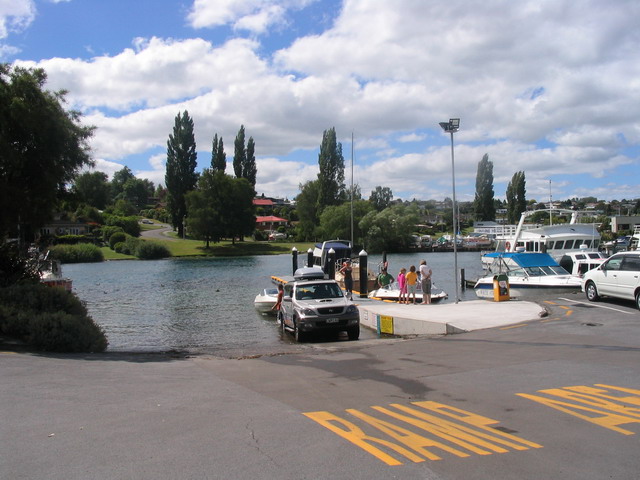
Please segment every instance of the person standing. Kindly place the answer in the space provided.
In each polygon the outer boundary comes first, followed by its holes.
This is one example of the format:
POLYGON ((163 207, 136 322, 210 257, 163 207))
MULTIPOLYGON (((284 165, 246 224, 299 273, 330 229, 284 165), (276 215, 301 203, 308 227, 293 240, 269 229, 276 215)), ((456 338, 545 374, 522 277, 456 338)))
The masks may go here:
POLYGON ((388 273, 386 268, 384 268, 381 273, 378 277, 378 284, 379 288, 383 288, 389 285, 394 281, 393 276, 388 273))
POLYGON ((284 289, 282 284, 278 284, 278 293, 277 297, 276 302, 272 308, 272 310, 276 310, 277 319, 282 322, 281 315, 281 306, 284 294, 284 289))
POLYGON ((350 259, 346 259, 339 271, 343 275, 343 279, 346 291, 349 299, 352 299, 353 280, 352 273, 353 269, 352 268, 350 259))
POLYGON ((406 278, 406 268, 401 268, 399 273, 397 277, 397 281, 400 293, 399 292, 399 296, 398 303, 402 304, 404 303, 408 303, 407 287, 406 278))
POLYGON ((423 304, 431 304, 431 297, 432 283, 431 279, 432 275, 432 270, 427 264, 426 260, 422 260, 419 269, 421 280, 421 284, 423 296, 423 304))
POLYGON ((416 300, 416 295, 418 276, 416 272, 416 266, 412 265, 409 271, 406 275, 407 289, 407 303, 409 303, 409 297, 413 294, 413 303, 415 306, 416 300))

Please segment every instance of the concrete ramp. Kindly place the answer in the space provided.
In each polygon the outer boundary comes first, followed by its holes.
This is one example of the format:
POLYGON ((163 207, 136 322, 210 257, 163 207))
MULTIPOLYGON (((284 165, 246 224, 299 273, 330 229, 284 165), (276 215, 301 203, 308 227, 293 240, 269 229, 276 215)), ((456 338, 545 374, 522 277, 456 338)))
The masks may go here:
POLYGON ((360 321, 362 325, 380 332, 398 335, 440 335, 469 332, 475 330, 505 326, 539 318, 545 312, 544 308, 533 302, 511 300, 503 302, 497 302, 482 300, 427 305, 413 304, 408 305, 364 299, 360 301, 354 298, 354 303, 358 304, 360 312, 360 321))

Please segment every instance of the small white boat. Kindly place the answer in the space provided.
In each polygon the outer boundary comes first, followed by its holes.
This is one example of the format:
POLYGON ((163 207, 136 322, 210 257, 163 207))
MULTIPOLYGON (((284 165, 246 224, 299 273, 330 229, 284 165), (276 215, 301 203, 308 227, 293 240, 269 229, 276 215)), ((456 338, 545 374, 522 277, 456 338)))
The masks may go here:
POLYGON ((519 297, 549 292, 559 293, 566 292, 578 292, 581 287, 581 280, 579 276, 572 275, 555 261, 549 254, 528 252, 520 253, 505 253, 495 254, 494 261, 489 268, 489 275, 481 278, 475 283, 474 290, 477 296, 481 298, 494 298, 494 276, 498 274, 504 274, 508 277, 510 297, 519 297))
POLYGON ((568 252, 562 256, 558 263, 562 267, 574 276, 582 277, 586 272, 599 266, 608 258, 602 252, 586 251, 580 251, 578 252, 568 252))
POLYGON ((272 308, 277 303, 278 288, 265 288, 256 296, 254 302, 254 306, 259 313, 275 315, 276 313, 272 308))
POLYGON ((48 251, 44 258, 40 262, 39 270, 40 276, 40 282, 51 287, 59 287, 71 292, 72 290, 72 280, 62 275, 61 262, 58 260, 48 259, 49 252, 48 251))
MULTIPOLYGON (((397 281, 387 286, 374 290, 367 296, 372 299, 397 302, 400 295, 400 290, 397 281)), ((437 303, 448 298, 448 294, 434 285, 432 285, 431 303, 437 303)), ((416 303, 422 303, 423 298, 423 294, 420 288, 420 284, 418 284, 418 288, 415 295, 416 299, 416 303)), ((410 296, 409 302, 413 303, 413 295, 410 296)))

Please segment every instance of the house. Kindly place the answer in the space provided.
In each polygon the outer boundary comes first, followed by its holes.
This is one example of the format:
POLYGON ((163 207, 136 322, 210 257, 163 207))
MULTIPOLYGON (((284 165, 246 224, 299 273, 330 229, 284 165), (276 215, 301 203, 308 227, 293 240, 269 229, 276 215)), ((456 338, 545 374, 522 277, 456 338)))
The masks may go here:
POLYGON ((89 232, 89 225, 83 223, 62 219, 62 214, 58 214, 54 216, 54 220, 40 228, 40 234, 43 235, 55 236, 68 235, 83 235, 89 232))
POLYGON ((256 216, 256 229, 262 231, 272 231, 276 230, 280 226, 287 226, 288 220, 278 217, 271 215, 267 216, 256 216))

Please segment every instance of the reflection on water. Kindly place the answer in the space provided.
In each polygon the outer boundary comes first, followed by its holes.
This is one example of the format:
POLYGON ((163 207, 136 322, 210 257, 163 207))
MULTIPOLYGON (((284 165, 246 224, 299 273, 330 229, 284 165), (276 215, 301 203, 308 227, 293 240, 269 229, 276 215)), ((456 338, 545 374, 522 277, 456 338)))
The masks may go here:
MULTIPOLYGON (((263 316, 255 311, 253 305, 254 297, 261 289, 270 285, 270 276, 276 274, 291 274, 292 264, 291 255, 220 258, 174 259, 152 261, 114 261, 97 264, 64 265, 64 274, 73 279, 74 292, 86 303, 91 315, 107 332, 110 351, 146 351, 175 349, 202 352, 209 352, 229 350, 250 352, 289 343, 290 337, 282 337, 273 317, 263 316)), ((453 278, 453 254, 449 253, 427 254, 388 254, 389 272, 395 276, 400 267, 418 266, 421 258, 426 258, 433 270, 435 284, 447 291, 452 302, 454 297, 453 278)), ((481 271, 479 253, 462 252, 458 254, 458 268, 465 268, 467 278, 476 278, 481 271)), ((473 291, 462 292, 462 300, 475 299, 473 291)), ((370 256, 369 263, 375 267, 380 260, 379 256, 370 256)))

